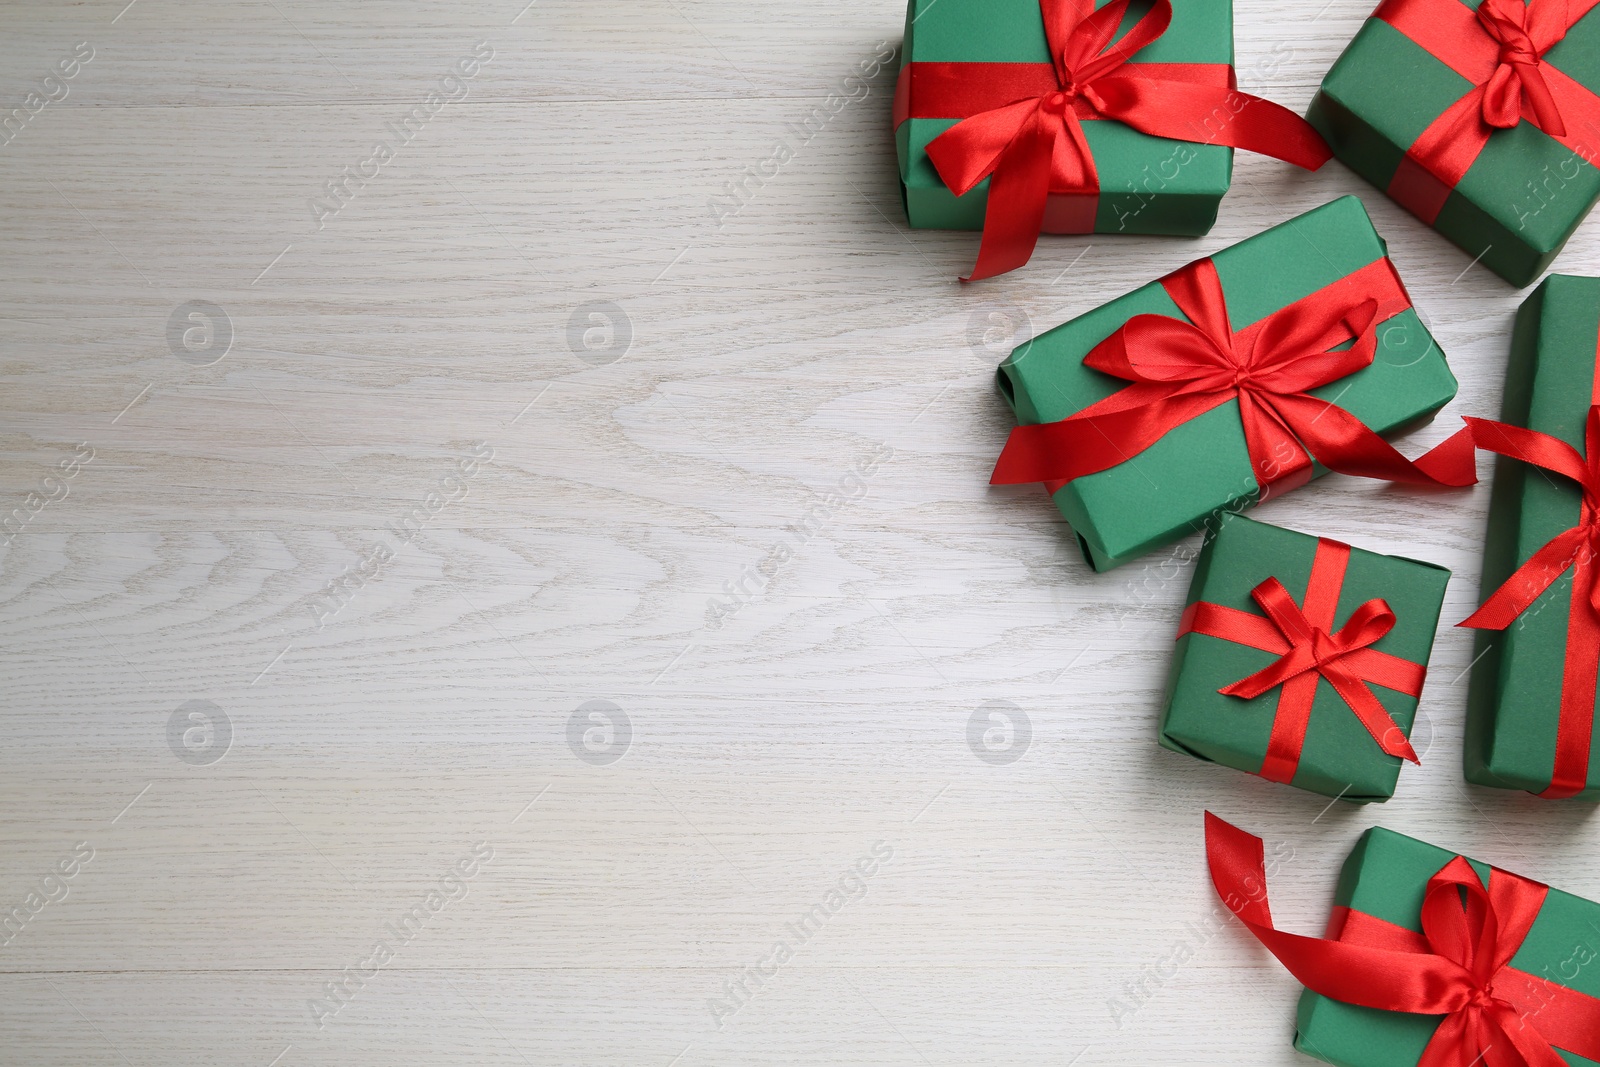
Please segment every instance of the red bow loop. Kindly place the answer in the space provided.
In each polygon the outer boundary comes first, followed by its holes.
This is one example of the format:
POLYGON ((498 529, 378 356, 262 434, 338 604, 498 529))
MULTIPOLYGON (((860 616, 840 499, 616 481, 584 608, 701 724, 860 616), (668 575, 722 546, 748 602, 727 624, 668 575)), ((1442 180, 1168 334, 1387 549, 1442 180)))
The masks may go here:
POLYGON ((1098 345, 1084 358, 1085 365, 1131 382, 1146 384, 1164 383, 1181 387, 1183 391, 1214 391, 1232 388, 1238 367, 1230 345, 1223 347, 1212 337, 1194 325, 1162 315, 1142 314, 1131 318, 1123 329, 1098 345))
POLYGON ((1354 305, 1313 308, 1306 314, 1274 316, 1263 325, 1254 340, 1251 362, 1256 377, 1279 393, 1299 393, 1323 386, 1370 366, 1375 360, 1379 304, 1369 297, 1354 305), (1355 341, 1350 348, 1331 352, 1335 345, 1355 341))
MULTIPOLYGON (((1070 93, 1079 92, 1125 63, 1137 52, 1164 34, 1171 21, 1170 0, 1161 0, 1140 18, 1122 40, 1113 43, 1113 39, 1128 10, 1130 0, 1117 0, 1081 18, 1065 35, 1065 39, 1059 47, 1051 39, 1051 47, 1062 89, 1070 93)), ((1070 9, 1078 5, 1058 0, 1044 0, 1044 8, 1070 9)), ((1056 16, 1046 15, 1046 26, 1061 24, 1061 11, 1056 16)))
POLYGON ((1397 618, 1384 600, 1374 599, 1359 606, 1342 628, 1333 633, 1313 624, 1277 578, 1267 578, 1251 592, 1253 597, 1290 645, 1277 662, 1218 691, 1226 695, 1252 699, 1306 671, 1315 671, 1326 676, 1342 658, 1376 643, 1393 628, 1397 618))
POLYGON ((1525 941, 1549 892, 1545 885, 1493 868, 1486 888, 1469 862, 1458 855, 1428 880, 1421 915, 1422 934, 1358 912, 1346 912, 1338 938, 1311 938, 1276 930, 1268 906, 1263 843, 1258 838, 1207 812, 1204 819, 1207 862, 1216 892, 1239 920, 1309 990, 1331 999, 1381 1010, 1431 1016, 1443 1015, 1417 1067, 1564 1067, 1556 1046, 1588 1058, 1600 1057, 1600 1000, 1512 968, 1511 962, 1525 941))

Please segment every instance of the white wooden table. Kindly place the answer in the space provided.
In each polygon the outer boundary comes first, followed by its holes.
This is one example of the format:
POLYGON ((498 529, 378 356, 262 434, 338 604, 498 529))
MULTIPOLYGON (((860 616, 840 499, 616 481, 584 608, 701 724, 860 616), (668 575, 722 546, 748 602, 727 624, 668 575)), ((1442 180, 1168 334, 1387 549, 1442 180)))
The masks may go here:
MULTIPOLYGON (((1430 496, 1334 477, 1260 509, 1268 520, 1455 568, 1423 710, 1424 761, 1388 805, 1354 809, 1159 750, 1154 722, 1192 544, 1106 576, 1089 573, 1042 492, 985 485, 1010 420, 991 383, 1009 337, 1047 328, 1184 262, 1346 192, 1361 193, 1463 384, 1458 402, 1406 449, 1441 441, 1461 413, 1496 414, 1516 293, 1335 164, 1316 176, 1243 154, 1218 226, 1205 240, 1048 238, 1024 271, 964 288, 976 235, 906 231, 895 185, 887 70, 802 147, 793 126, 902 27, 895 1, 379 2, 97 0, 0 6, 3 105, 56 95, 0 148, 0 509, 27 517, 0 552, 0 909, 45 901, 0 947, 0 1062, 20 1064, 739 1064, 1288 1064, 1297 985, 1217 907, 1202 868, 1201 813, 1206 806, 1294 850, 1272 893, 1282 924, 1320 933, 1339 861, 1374 822, 1600 897, 1593 809, 1465 787, 1459 767, 1470 635, 1449 626, 1475 606, 1487 491, 1430 496), (1011 707, 1011 763, 978 759, 968 721, 1011 707), (783 143, 795 151, 730 214, 712 200, 783 143), (710 607, 742 580, 748 595, 720 621, 710 607), (71 79, 42 81, 83 42, 71 79)), ((1298 109, 1372 4, 1238 2, 1240 82, 1298 109)), ((1600 272, 1600 225, 1589 225, 1557 268, 1600 272)))

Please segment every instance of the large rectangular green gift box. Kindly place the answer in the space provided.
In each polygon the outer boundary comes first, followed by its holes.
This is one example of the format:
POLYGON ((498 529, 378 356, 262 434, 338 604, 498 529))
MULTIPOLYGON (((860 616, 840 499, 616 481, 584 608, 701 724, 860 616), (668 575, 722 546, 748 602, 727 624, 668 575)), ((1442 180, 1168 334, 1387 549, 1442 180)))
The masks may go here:
MULTIPOLYGON (((1598 1067, 1595 1061, 1563 1049, 1558 1032, 1564 1020, 1553 989, 1541 988, 1538 978, 1589 997, 1600 997, 1600 904, 1551 888, 1506 969, 1494 976, 1494 993, 1508 997, 1519 1010, 1521 1023, 1539 1031, 1571 1067, 1598 1067)), ((1356 927, 1372 928, 1387 924, 1414 935, 1422 931, 1421 911, 1427 883, 1457 854, 1380 827, 1365 832, 1342 868, 1328 934, 1331 939, 1372 943, 1357 936, 1356 927)), ((1295 1047, 1306 1054, 1341 1067, 1415 1067, 1441 1023, 1440 1015, 1411 1014, 1352 1005, 1307 990, 1299 1001, 1295 1047)), ((1468 859, 1480 879, 1490 886, 1505 873, 1468 859)), ((1521 1062, 1497 1057, 1486 1062, 1521 1062)), ((1470 1051, 1462 1057, 1462 1067, 1472 1058, 1470 1051)), ((1510 916, 1499 916, 1503 928, 1510 916)))
MULTIPOLYGON (((1338 662, 1359 678, 1376 652, 1414 664, 1418 691, 1431 651, 1450 571, 1432 564, 1367 551, 1228 514, 1200 552, 1172 662, 1160 724, 1160 743, 1167 748, 1252 773, 1262 773, 1303 789, 1356 802, 1383 801, 1394 794, 1402 759, 1386 753, 1327 677, 1313 674, 1296 694, 1287 682, 1250 699, 1219 692, 1279 661, 1280 653, 1208 633, 1207 615, 1238 626, 1232 612, 1266 619, 1253 590, 1275 578, 1324 637, 1347 626, 1361 605, 1379 598, 1393 614, 1393 627, 1366 647, 1371 651, 1338 662), (1294 720, 1296 696, 1312 695, 1297 761, 1273 764, 1268 752, 1275 734, 1294 720), (1323 593, 1307 594, 1314 581, 1322 582, 1323 593)), ((1374 682, 1368 689, 1389 719, 1380 733, 1396 728, 1409 738, 1419 697, 1374 682)))
MULTIPOLYGON (((1231 180, 1233 148, 1147 136, 1120 122, 1089 120, 1082 125, 1102 184, 1097 206, 1076 195, 1052 195, 1042 230, 1049 233, 1086 232, 1079 222, 1086 210, 1094 212, 1093 232, 1198 236, 1209 232, 1231 180)), ((912 63, 1051 63, 1039 0, 909 0, 903 50, 902 80, 912 63)), ((904 118, 894 129, 907 220, 915 228, 982 230, 990 180, 986 179, 964 196, 957 197, 942 180, 925 151, 931 141, 962 120, 954 118, 904 118)), ((1183 0, 1173 5, 1173 20, 1167 32, 1135 55, 1132 64, 1233 64, 1232 0, 1183 0)), ((1121 32, 1143 12, 1135 4, 1121 32)), ((1097 10, 1111 0, 1096 0, 1097 10)))
MULTIPOLYGON (((1073 528, 1086 559, 1097 570, 1107 570, 1206 527, 1216 515, 1253 506, 1262 495, 1246 443, 1237 400, 1231 400, 1172 429, 1146 450, 1115 466, 1065 483, 1053 492, 1054 502, 1073 528)), ((1386 248, 1357 197, 1346 196, 1211 255, 1225 297, 1232 328, 1237 332, 1386 257, 1386 248)), ((997 385, 1021 425, 1061 421, 1127 386, 1128 382, 1084 365, 1085 355, 1137 315, 1184 316, 1158 280, 1048 331, 1017 348, 999 365, 997 385)), ((1369 366, 1310 393, 1340 406, 1381 435, 1395 435, 1424 424, 1455 395, 1458 386, 1441 349, 1409 307, 1377 325, 1375 358, 1369 366)))
MULTIPOLYGON (((1521 98, 1522 121, 1493 131, 1474 159, 1473 114, 1458 125, 1445 114, 1492 77, 1510 79, 1505 88, 1516 102, 1520 84, 1518 68, 1505 60, 1515 49, 1500 42, 1475 16, 1480 0, 1385 0, 1365 23, 1325 78, 1306 115, 1342 161, 1513 285, 1528 286, 1548 267, 1600 196, 1600 170, 1593 164, 1600 149, 1600 44, 1600 7, 1588 12, 1582 0, 1571 0, 1571 17, 1580 19, 1540 58, 1540 80, 1556 88, 1557 109, 1567 136, 1553 137, 1528 118, 1535 111, 1527 93, 1521 98), (1428 144, 1446 126, 1469 133, 1441 138, 1470 165, 1454 184, 1432 181, 1413 161, 1401 166, 1408 153, 1428 144)), ((1565 9, 1562 0, 1533 0, 1533 7, 1565 9)))
MULTIPOLYGON (((1504 631, 1479 630, 1468 705, 1464 768, 1467 779, 1482 785, 1539 792, 1551 785, 1557 741, 1574 574, 1569 568, 1504 631)), ((1517 314, 1504 394, 1502 422, 1548 434, 1584 452, 1586 420, 1597 386, 1596 352, 1600 329, 1600 279, 1552 274, 1528 297, 1517 314)), ((1580 523, 1583 493, 1575 483, 1522 462, 1497 457, 1486 541, 1482 594, 1486 598, 1552 538, 1580 523)), ((1584 799, 1600 799, 1600 765, 1592 745, 1584 799)))

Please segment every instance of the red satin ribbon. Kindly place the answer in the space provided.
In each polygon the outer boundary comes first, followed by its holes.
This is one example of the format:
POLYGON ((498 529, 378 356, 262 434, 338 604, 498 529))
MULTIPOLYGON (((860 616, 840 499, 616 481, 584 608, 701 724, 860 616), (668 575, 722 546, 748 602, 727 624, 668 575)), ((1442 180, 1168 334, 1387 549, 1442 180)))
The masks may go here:
POLYGON ((1528 559, 1462 626, 1503 631, 1569 569, 1573 572, 1558 729, 1550 787, 1537 795, 1558 800, 1579 794, 1587 787, 1600 659, 1600 570, 1595 557, 1600 548, 1600 405, 1592 405, 1587 416, 1584 455, 1565 442, 1545 434, 1494 421, 1471 418, 1467 420, 1478 448, 1519 460, 1575 481, 1582 490, 1579 524, 1554 537, 1528 559))
POLYGON ((1245 148, 1315 170, 1331 156, 1329 149, 1312 127, 1291 110, 1235 90, 1232 66, 1205 64, 1135 64, 1129 60, 1167 30, 1172 13, 1170 0, 1158 0, 1120 40, 1113 41, 1131 0, 1116 0, 1095 12, 1093 0, 1039 0, 1052 63, 912 63, 902 70, 895 106, 896 125, 906 118, 963 118, 927 146, 928 155, 943 180, 958 197, 991 177, 979 257, 967 281, 998 275, 1027 263, 1043 225, 1059 232, 1091 232, 1101 182, 1081 122, 1114 119, 1146 134, 1168 139, 1245 148), (1075 204, 1064 217, 1045 218, 1051 193, 1072 195, 1075 204))
POLYGON ((1347 544, 1319 538, 1303 605, 1298 605, 1276 577, 1265 579, 1251 593, 1266 615, 1262 616, 1209 602, 1194 602, 1185 610, 1177 636, 1198 633, 1270 652, 1281 657, 1273 664, 1218 691, 1224 694, 1250 700, 1276 687, 1282 686, 1265 758, 1258 775, 1273 781, 1291 783, 1301 758, 1319 677, 1327 680, 1386 754, 1420 762, 1405 736, 1367 684, 1381 685, 1414 697, 1420 695, 1426 672, 1425 666, 1370 648, 1393 628, 1396 616, 1383 599, 1366 601, 1352 612, 1342 629, 1334 630, 1337 606, 1351 550, 1347 544))
POLYGON ((1312 458, 1331 470, 1351 475, 1429 486, 1467 486, 1476 482, 1471 436, 1465 429, 1412 463, 1347 410, 1307 392, 1364 369, 1374 361, 1378 325, 1412 305, 1390 261, 1385 257, 1235 333, 1230 324, 1224 293, 1212 261, 1201 259, 1162 279, 1162 285, 1187 319, 1151 314, 1136 315, 1085 357, 1085 365, 1134 383, 1062 421, 1014 428, 991 476, 991 484, 1046 483, 1051 492, 1067 482, 1126 462, 1181 424, 1236 399, 1254 474, 1264 501, 1274 488, 1284 492, 1310 480, 1312 458), (1337 352, 1329 349, 1354 338, 1354 346, 1337 352))
POLYGON ((1357 913, 1347 913, 1338 939, 1309 938, 1276 930, 1269 910, 1262 840, 1206 812, 1207 861, 1217 894, 1253 935, 1308 989, 1327 997, 1366 1008, 1443 1017, 1417 1065, 1425 1067, 1566 1067, 1555 1047, 1591 1059, 1600 1059, 1600 1000, 1508 966, 1537 918, 1549 889, 1541 884, 1493 867, 1486 887, 1466 859, 1455 857, 1428 881, 1421 910, 1421 935, 1357 913))
POLYGON ((1514 127, 1525 120, 1589 161, 1600 146, 1600 97, 1543 59, 1600 0, 1484 0, 1475 12, 1457 0, 1384 0, 1372 17, 1382 19, 1471 83, 1473 87, 1424 130, 1409 148, 1388 189, 1389 195, 1424 221, 1433 224, 1451 192, 1465 176, 1496 130, 1514 127))

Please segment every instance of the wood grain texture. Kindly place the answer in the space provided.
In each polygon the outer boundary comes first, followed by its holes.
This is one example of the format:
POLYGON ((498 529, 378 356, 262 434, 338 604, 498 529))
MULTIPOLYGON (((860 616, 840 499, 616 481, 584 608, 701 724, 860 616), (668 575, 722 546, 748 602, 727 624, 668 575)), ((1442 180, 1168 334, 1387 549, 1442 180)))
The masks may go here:
MULTIPOLYGON (((1466 787, 1458 771, 1470 636, 1447 625, 1475 605, 1487 491, 1429 496, 1333 477, 1260 509, 1261 518, 1454 568, 1418 735, 1426 756, 1386 806, 1352 809, 1159 750, 1153 724, 1193 544, 1105 576, 1089 573, 1043 495, 984 484, 1009 422, 991 376, 1009 344, 1341 193, 1361 194, 1462 383, 1460 400, 1406 448, 1441 441, 1458 413, 1497 413, 1511 317, 1521 297, 1339 167, 1312 176, 1242 154, 1216 230, 1204 239, 1045 238, 1028 269, 962 288, 976 235, 906 230, 895 185, 886 72, 720 224, 710 200, 774 149, 834 85, 901 32, 896 2, 345 2, 0 4, 0 98, 11 108, 81 41, 95 55, 0 153, 0 513, 50 495, 0 554, 0 910, 65 887, 0 948, 0 1061, 22 1064, 1058 1064, 1289 1065, 1295 983, 1236 927, 1219 923, 1201 864, 1200 813, 1207 806, 1295 850, 1272 892, 1282 923, 1320 931, 1338 863, 1360 830, 1377 822, 1598 897, 1592 810, 1466 787), (494 56, 318 228, 311 203, 483 41, 494 56), (1021 709, 1032 735, 1020 760, 991 765, 968 748, 968 719, 992 700, 1021 709), (623 757, 606 765, 577 758, 569 723, 590 700, 620 708, 632 729, 623 757), (420 905, 427 920, 323 1022, 309 1006, 420 905), (169 317, 193 300, 221 308, 212 335, 232 343, 218 360, 169 342, 169 317), (731 1017, 713 1009, 783 938, 795 951, 731 1017), (211 701, 232 736, 197 734, 173 747, 168 723, 190 701, 211 701), (719 626, 710 605, 756 566, 781 557, 769 582, 719 626), (428 895, 479 844, 493 853, 429 912, 428 895), (802 942, 786 931, 833 891, 848 902, 802 942), (60 884, 42 881, 82 841, 94 857, 60 884), (93 453, 69 480, 45 482, 82 445, 93 453), (852 873, 876 843, 893 854, 867 877, 852 873)), ((1241 84, 1299 109, 1371 4, 1237 1, 1241 84)), ((1600 226, 1585 227, 1556 268, 1600 271, 1600 226)))

